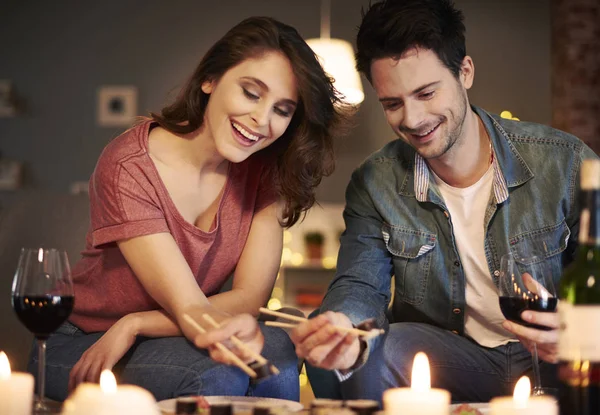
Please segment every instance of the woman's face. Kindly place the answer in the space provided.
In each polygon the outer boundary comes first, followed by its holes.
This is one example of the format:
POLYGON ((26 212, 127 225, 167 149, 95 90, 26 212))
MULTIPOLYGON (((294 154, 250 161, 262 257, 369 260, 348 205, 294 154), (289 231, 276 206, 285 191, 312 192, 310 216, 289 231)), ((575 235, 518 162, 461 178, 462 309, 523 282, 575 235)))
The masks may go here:
POLYGON ((236 163, 244 160, 252 154, 270 145, 284 133, 292 118, 298 102, 297 83, 289 59, 279 52, 268 52, 258 57, 246 59, 223 74, 221 78, 215 81, 205 82, 202 86, 203 92, 210 95, 206 110, 204 123, 208 133, 213 138, 217 150, 225 159, 236 163))

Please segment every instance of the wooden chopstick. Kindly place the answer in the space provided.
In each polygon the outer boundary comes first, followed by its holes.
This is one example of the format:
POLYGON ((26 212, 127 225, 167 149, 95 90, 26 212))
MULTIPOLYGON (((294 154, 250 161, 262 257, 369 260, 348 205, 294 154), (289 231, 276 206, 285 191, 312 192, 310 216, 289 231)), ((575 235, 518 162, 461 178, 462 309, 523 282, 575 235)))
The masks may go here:
MULTIPOLYGON (((263 356, 253 350, 249 347, 236 336, 232 335, 230 339, 237 347, 243 350, 253 358, 261 365, 269 364, 272 372, 276 375, 280 373, 280 372, 274 365, 269 363, 263 356)), ((209 314, 203 314, 202 316, 204 320, 205 320, 215 328, 221 328, 220 324, 213 319, 209 314)))
POLYGON ((293 321, 299 322, 303 322, 308 321, 308 319, 285 313, 274 311, 264 307, 262 307, 258 309, 262 313, 282 318, 293 321))
MULTIPOLYGON (((216 341, 215 346, 221 351, 230 359, 234 362, 234 364, 242 370, 249 376, 256 379, 257 375, 256 372, 242 361, 239 357, 221 343, 216 341)), ((204 335, 207 331, 195 321, 192 317, 187 314, 183 314, 183 318, 199 332, 204 335)))
MULTIPOLYGON (((350 333, 360 337, 371 338, 384 333, 384 329, 373 329, 369 331, 333 325, 336 331, 346 333, 350 333)), ((259 312, 270 315, 298 322, 303 322, 308 321, 308 319, 275 311, 262 307, 261 307, 259 312)), ((292 328, 296 326, 295 324, 275 322, 266 322, 265 324, 269 326, 288 328, 292 328)))
MULTIPOLYGON (((373 329, 369 331, 362 330, 354 328, 349 328, 340 326, 332 325, 332 326, 336 331, 344 333, 350 333, 362 338, 367 339, 375 337, 381 334, 385 331, 381 329, 373 329)), ((272 321, 266 321, 265 325, 274 327, 287 328, 295 328, 298 324, 278 322, 272 321)))
POLYGON ((273 321, 267 321, 266 320, 265 325, 274 327, 287 328, 293 328, 297 327, 297 324, 290 323, 286 323, 273 321))

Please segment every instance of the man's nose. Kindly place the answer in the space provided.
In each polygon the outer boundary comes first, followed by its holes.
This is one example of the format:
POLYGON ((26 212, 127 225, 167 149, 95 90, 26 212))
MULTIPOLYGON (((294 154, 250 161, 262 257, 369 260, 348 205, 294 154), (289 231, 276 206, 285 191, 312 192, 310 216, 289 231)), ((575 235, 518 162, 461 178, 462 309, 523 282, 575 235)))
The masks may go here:
POLYGON ((418 130, 423 120, 423 106, 416 103, 405 103, 402 109, 403 113, 402 119, 400 125, 403 130, 409 130, 413 132, 418 130))

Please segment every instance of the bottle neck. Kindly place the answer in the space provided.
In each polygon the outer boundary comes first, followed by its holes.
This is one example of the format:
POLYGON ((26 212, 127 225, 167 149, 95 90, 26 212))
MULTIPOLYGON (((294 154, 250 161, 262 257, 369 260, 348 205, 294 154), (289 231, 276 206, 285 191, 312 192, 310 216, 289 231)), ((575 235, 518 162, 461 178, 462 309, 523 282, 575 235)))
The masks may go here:
POLYGON ((600 248, 600 189, 596 189, 592 190, 580 191, 581 207, 579 229, 579 244, 583 246, 594 247, 600 248))

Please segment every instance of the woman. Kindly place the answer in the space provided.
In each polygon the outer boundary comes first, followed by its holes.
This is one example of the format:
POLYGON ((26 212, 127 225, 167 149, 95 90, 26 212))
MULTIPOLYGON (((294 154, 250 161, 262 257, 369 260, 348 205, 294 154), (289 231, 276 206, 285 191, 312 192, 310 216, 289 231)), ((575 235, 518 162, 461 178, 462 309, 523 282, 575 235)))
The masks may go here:
POLYGON ((297 362, 292 343, 283 331, 269 327, 260 327, 253 316, 269 297, 281 261, 282 227, 291 227, 314 202, 315 187, 333 168, 332 133, 343 118, 341 102, 310 48, 294 29, 270 18, 257 17, 244 20, 232 29, 208 51, 175 102, 113 140, 103 151, 90 181, 91 226, 82 259, 74 266, 75 308, 68 322, 48 340, 47 373, 48 397, 61 400, 81 381, 97 382, 102 368, 113 368, 120 382, 137 384, 151 391, 158 400, 185 395, 258 395, 297 400, 299 396, 297 362), (281 370, 281 374, 254 385, 240 369, 215 362, 228 362, 213 346, 216 341, 225 341, 233 333, 253 348, 261 353, 281 370), (209 330, 201 317, 205 312, 223 324, 222 328, 201 336, 182 318, 187 313, 209 330), (219 294, 220 288, 233 272, 233 289, 219 294))

